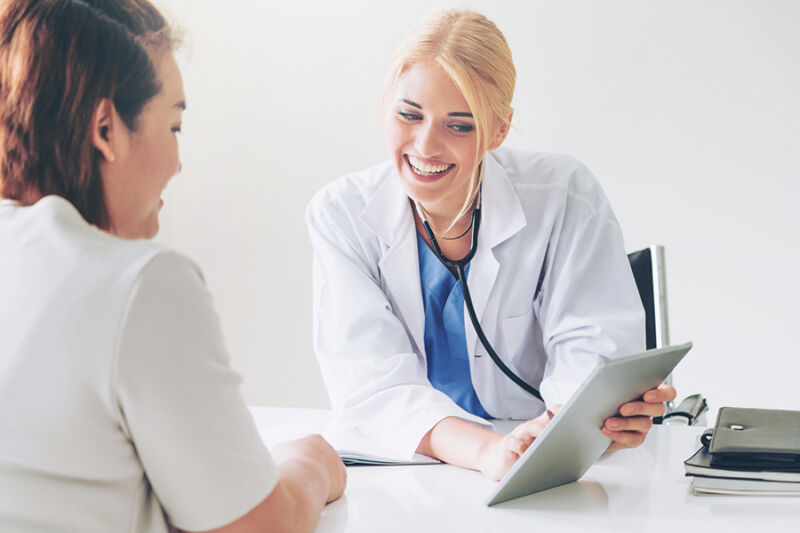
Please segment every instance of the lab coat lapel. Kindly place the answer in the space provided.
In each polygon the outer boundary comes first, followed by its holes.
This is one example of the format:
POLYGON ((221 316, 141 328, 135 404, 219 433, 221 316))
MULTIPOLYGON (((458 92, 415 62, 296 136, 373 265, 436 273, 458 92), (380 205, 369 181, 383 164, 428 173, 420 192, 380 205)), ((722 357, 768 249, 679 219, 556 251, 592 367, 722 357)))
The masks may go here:
MULTIPOLYGON (((496 332, 497 318, 484 324, 484 317, 491 292, 496 281, 500 266, 493 252, 493 248, 508 239, 526 226, 526 219, 515 190, 507 174, 490 152, 484 159, 486 167, 482 187, 482 198, 481 225, 478 237, 478 248, 470 266, 468 285, 477 317, 490 341, 496 332)), ((477 334, 465 309, 465 329, 467 345, 471 357, 477 347, 477 334)))
POLYGON ((405 324, 413 339, 419 352, 424 355, 424 307, 422 299, 416 231, 407 196, 399 182, 399 178, 393 170, 386 178, 376 193, 368 202, 361 214, 361 218, 387 247, 379 262, 379 267, 386 284, 386 290, 398 308, 392 310, 405 324))

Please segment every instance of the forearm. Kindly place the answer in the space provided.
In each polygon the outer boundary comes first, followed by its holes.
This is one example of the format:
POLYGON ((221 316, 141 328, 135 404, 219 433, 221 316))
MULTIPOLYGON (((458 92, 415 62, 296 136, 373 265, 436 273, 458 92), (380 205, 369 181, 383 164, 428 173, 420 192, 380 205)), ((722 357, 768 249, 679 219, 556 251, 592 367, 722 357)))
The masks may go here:
POLYGON ((280 465, 280 480, 276 489, 283 491, 277 511, 281 517, 276 521, 281 524, 281 528, 275 528, 276 531, 299 532, 313 531, 317 523, 330 491, 330 481, 325 471, 319 464, 307 459, 290 459, 280 465))
POLYGON ((280 479, 267 498, 244 516, 225 526, 204 533, 249 533, 254 531, 276 533, 303 533, 313 531, 318 521, 329 492, 330 481, 326 473, 314 462, 305 458, 290 458, 280 464, 280 479))
POLYGON ((503 439, 502 435, 459 418, 453 417, 446 417, 439 422, 421 439, 417 452, 454 465, 475 470, 485 470, 482 461, 487 449, 492 445, 503 439))

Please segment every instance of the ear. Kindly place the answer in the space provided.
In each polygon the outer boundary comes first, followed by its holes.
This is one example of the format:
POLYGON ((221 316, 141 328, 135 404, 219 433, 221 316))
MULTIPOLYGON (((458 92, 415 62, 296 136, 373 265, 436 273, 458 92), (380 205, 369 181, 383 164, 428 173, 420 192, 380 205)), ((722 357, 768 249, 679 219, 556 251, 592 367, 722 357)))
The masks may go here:
POLYGON ((116 150, 115 143, 117 131, 116 130, 119 126, 119 122, 115 120, 116 111, 112 101, 107 98, 103 98, 100 102, 94 112, 91 125, 91 137, 93 146, 99 151, 107 162, 114 162, 116 159, 116 150))
POLYGON ((493 150, 499 148, 505 140, 510 130, 511 123, 513 116, 513 110, 509 112, 506 120, 501 122, 497 127, 494 133, 494 136, 490 142, 487 150, 493 150))

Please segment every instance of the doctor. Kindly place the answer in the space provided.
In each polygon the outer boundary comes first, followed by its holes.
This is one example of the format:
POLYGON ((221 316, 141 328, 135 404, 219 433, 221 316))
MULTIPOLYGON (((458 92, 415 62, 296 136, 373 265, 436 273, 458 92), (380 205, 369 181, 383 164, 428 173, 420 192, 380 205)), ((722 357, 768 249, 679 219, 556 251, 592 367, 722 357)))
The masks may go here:
MULTIPOLYGON (((410 457, 415 451, 482 472, 492 480, 502 477, 578 387, 598 361, 644 350, 644 314, 624 250, 621 229, 599 184, 585 166, 567 156, 500 148, 510 128, 515 71, 508 45, 499 29, 482 15, 470 11, 448 10, 433 14, 413 29, 400 45, 393 60, 383 99, 384 132, 391 160, 360 172, 348 175, 323 188, 310 202, 306 216, 314 253, 314 345, 334 410, 342 423, 354 426, 393 452, 410 457), (478 321, 502 363, 540 395, 524 390, 499 369, 469 318, 457 269, 436 254, 437 245, 445 259, 456 260, 475 252, 464 271, 478 321), (526 419, 507 437, 494 432, 487 419, 526 419)), ((603 430, 617 448, 640 446, 654 417, 664 413, 663 403, 676 397, 674 387, 662 386, 645 394, 644 401, 622 405, 619 416, 608 419, 603 430)))

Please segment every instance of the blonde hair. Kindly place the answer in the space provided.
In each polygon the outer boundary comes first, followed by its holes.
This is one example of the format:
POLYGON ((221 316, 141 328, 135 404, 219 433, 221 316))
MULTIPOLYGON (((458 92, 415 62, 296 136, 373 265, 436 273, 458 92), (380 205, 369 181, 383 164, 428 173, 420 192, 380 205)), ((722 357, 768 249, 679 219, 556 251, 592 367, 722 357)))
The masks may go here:
POLYGON ((439 65, 451 78, 466 100, 475 123, 476 141, 476 158, 473 168, 473 175, 465 202, 451 227, 469 210, 479 192, 484 172, 481 162, 495 132, 494 125, 506 123, 512 111, 511 102, 515 88, 516 74, 510 49, 504 36, 494 23, 481 14, 473 11, 450 8, 433 12, 419 23, 406 35, 397 48, 393 57, 386 82, 382 102, 382 113, 385 117, 389 99, 401 75, 412 65, 430 63, 439 65))

